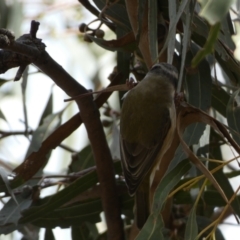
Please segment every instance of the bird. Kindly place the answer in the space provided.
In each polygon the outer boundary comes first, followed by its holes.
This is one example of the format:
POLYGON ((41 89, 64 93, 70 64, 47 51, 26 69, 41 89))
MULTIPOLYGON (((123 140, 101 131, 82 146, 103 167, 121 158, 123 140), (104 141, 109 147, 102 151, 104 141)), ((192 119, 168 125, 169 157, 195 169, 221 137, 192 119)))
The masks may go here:
POLYGON ((124 177, 130 196, 135 196, 135 219, 137 227, 141 229, 145 223, 150 213, 151 206, 150 199, 150 188, 162 158, 171 145, 176 127, 176 112, 174 100, 178 79, 178 71, 173 65, 166 63, 156 63, 150 70, 141 81, 124 95, 120 118, 120 150, 124 177))

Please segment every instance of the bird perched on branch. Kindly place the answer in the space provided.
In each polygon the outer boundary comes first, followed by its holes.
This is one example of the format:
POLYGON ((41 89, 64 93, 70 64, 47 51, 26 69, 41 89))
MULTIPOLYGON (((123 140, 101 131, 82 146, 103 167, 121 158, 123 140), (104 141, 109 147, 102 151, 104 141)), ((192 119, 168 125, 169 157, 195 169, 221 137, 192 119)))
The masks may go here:
POLYGON ((174 101, 175 92, 177 85, 178 73, 175 67, 166 63, 160 63, 154 65, 141 82, 137 86, 132 89, 125 95, 122 107, 120 123, 120 145, 123 170, 127 187, 130 195, 135 195, 135 215, 137 226, 141 229, 145 223, 150 213, 151 206, 150 199, 150 188, 154 178, 155 172, 157 170, 163 156, 169 148, 171 144, 176 126, 176 113, 174 101))

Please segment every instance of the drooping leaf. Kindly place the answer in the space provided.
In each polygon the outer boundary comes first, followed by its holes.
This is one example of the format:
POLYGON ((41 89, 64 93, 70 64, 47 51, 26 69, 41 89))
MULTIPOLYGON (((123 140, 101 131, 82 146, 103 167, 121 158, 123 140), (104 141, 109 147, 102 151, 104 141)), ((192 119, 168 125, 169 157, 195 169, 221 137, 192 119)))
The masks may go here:
POLYGON ((180 180, 183 175, 192 167, 187 159, 181 162, 173 169, 165 175, 155 191, 154 200, 152 207, 151 214, 148 219, 144 226, 138 235, 136 239, 138 240, 153 239, 164 239, 163 234, 161 230, 164 226, 162 218, 160 214, 169 193, 180 180), (156 237, 158 238, 153 238, 156 237))
POLYGON ((169 1, 169 7, 168 7, 170 23, 169 28, 174 33, 170 35, 169 34, 168 45, 168 58, 167 62, 171 64, 172 64, 173 60, 173 57, 175 49, 175 40, 176 24, 175 26, 174 21, 177 11, 177 1, 169 1))
MULTIPOLYGON (((191 24, 194 13, 194 10, 195 4, 191 1, 190 0, 186 7, 186 17, 184 13, 181 17, 183 24, 183 32, 182 43, 181 60, 180 75, 179 73, 178 86, 177 91, 179 92, 181 91, 182 83, 183 79, 186 56, 190 41, 191 34, 191 30, 190 25, 191 24)), ((175 43, 174 41, 174 45, 175 47, 175 43)))
POLYGON ((228 93, 222 88, 219 85, 219 87, 214 84, 212 86, 212 100, 211 98, 212 103, 212 107, 225 117, 226 117, 226 113, 227 105, 229 101, 230 97, 228 93))
POLYGON ((150 55, 152 63, 155 63, 157 59, 158 53, 158 47, 157 42, 158 44, 157 37, 157 28, 158 20, 157 5, 157 1, 148 1, 148 30, 149 28, 148 34, 149 43, 148 41, 149 46, 150 54, 150 55))
POLYGON ((6 188, 8 192, 8 195, 9 193, 14 201, 15 201, 16 205, 18 205, 18 203, 13 191, 10 186, 10 183, 8 178, 8 174, 5 169, 4 170, 1 166, 0 169, 0 177, 2 181, 3 181, 6 188))
POLYGON ((11 198, 4 206, 1 210, 0 215, 0 234, 4 233, 5 234, 7 233, 5 228, 3 227, 8 226, 13 226, 9 229, 13 228, 17 229, 18 225, 18 222, 22 215, 21 214, 22 211, 26 209, 31 205, 32 201, 31 194, 27 196, 20 194, 19 194, 15 196, 15 197, 18 203, 18 204, 11 198))
POLYGON ((43 124, 36 129, 33 134, 32 137, 31 143, 27 151, 26 156, 27 157, 28 157, 30 153, 38 151, 43 141, 61 124, 61 118, 64 110, 61 111, 57 113, 52 114, 48 116, 44 119, 43 124))
POLYGON ((175 37, 176 32, 175 30, 178 22, 184 11, 189 0, 183 0, 180 5, 177 12, 176 17, 175 15, 174 19, 170 19, 172 20, 171 28, 169 30, 168 35, 166 39, 163 47, 162 48, 160 53, 159 54, 160 57, 161 55, 165 50, 168 45, 168 43, 169 39, 173 38, 173 34, 175 37))
POLYGON ((85 191, 93 186, 97 183, 97 176, 96 172, 92 172, 81 178, 77 180, 50 198, 47 203, 39 207, 32 207, 29 209, 23 212, 23 216, 20 220, 19 222, 22 223, 31 222, 45 216, 49 215, 49 211, 50 212, 58 208, 74 197, 75 197, 82 192, 85 191))
POLYGON ((198 232, 198 228, 196 218, 196 210, 194 206, 191 210, 189 215, 188 218, 186 226, 186 229, 184 237, 185 240, 191 240, 196 239, 198 232))

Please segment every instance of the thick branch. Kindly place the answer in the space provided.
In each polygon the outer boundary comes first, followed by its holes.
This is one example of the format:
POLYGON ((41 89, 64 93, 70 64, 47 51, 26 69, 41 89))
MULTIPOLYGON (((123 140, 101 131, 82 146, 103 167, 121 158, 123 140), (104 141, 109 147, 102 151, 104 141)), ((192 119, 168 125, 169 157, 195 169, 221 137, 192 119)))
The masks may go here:
MULTIPOLYGON (((101 122, 99 116, 99 112, 97 106, 93 101, 92 97, 85 97, 87 98, 75 100, 79 108, 81 117, 86 127, 93 151, 96 163, 98 176, 102 191, 102 203, 106 218, 108 229, 108 239, 124 239, 123 224, 121 218, 120 204, 116 190, 116 185, 113 166, 113 163, 101 122)), ((87 90, 68 74, 58 63, 54 61, 44 49, 37 47, 32 49, 25 46, 28 46, 24 42, 25 48, 20 48, 16 47, 15 41, 5 47, 11 51, 15 51, 29 57, 30 60, 42 71, 46 74, 62 89, 70 96, 73 97, 80 94, 88 92, 87 90), (36 52, 39 50, 40 54, 36 52)), ((20 44, 16 45, 20 47, 20 44)))

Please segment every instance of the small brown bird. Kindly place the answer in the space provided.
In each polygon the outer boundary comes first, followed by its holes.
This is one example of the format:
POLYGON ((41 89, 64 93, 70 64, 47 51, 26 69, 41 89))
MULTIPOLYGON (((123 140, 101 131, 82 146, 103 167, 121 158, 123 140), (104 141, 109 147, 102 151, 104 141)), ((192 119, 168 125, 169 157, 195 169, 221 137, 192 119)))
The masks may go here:
POLYGON ((176 126, 176 114, 174 100, 175 92, 177 85, 178 73, 175 67, 166 63, 160 63, 154 65, 142 81, 125 95, 121 113, 120 126, 120 145, 123 171, 130 196, 135 195, 135 213, 137 226, 141 229, 145 223, 150 213, 151 206, 150 199, 150 187, 163 156, 171 144, 176 126))

